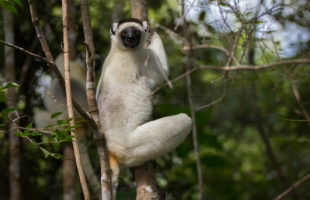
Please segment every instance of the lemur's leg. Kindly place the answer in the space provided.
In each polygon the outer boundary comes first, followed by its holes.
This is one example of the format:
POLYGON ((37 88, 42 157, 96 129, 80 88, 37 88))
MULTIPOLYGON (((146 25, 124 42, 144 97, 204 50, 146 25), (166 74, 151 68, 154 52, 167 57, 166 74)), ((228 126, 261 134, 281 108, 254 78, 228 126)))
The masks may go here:
POLYGON ((124 160, 124 164, 128 166, 136 166, 143 163, 148 160, 153 159, 170 151, 176 148, 180 144, 182 143, 190 131, 192 122, 190 118, 185 114, 181 114, 175 115, 162 118, 152 121, 146 123, 138 127, 131 133, 126 142, 128 146, 128 154, 124 160))
POLYGON ((111 153, 109 153, 109 159, 110 167, 112 171, 112 185, 111 183, 112 189, 112 199, 115 200, 116 198, 118 184, 119 174, 120 170, 118 161, 116 157, 111 153))

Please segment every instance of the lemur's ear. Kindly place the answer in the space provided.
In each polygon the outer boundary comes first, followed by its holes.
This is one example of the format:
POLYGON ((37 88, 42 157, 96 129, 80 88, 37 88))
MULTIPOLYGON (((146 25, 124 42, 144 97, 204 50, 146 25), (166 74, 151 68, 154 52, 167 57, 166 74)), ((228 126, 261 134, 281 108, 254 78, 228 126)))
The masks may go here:
POLYGON ((146 32, 150 32, 150 28, 147 21, 143 21, 142 24, 145 31, 146 32))
POLYGON ((111 29, 110 30, 110 34, 115 35, 115 32, 118 26, 118 23, 113 23, 111 29))

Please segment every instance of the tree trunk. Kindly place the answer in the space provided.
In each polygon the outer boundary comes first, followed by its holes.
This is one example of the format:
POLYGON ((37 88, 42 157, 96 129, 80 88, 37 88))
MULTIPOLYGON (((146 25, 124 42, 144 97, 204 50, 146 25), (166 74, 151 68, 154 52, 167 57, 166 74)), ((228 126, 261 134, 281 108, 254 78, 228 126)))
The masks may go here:
MULTIPOLYGON (((153 173, 153 169, 151 161, 148 162, 134 169, 135 171, 136 189, 137 193, 136 198, 138 200, 151 200, 165 199, 165 195, 164 191, 160 189, 160 188, 157 184, 155 177, 153 173)), ((131 9, 132 17, 138 19, 142 21, 148 21, 148 10, 146 0, 131 0, 131 9)))
MULTIPOLYGON (((19 137, 14 135, 15 130, 14 127, 14 122, 18 119, 18 115, 13 113, 9 113, 15 115, 10 119, 15 120, 10 124, 9 139, 9 144, 10 162, 9 166, 10 188, 10 200, 17 200, 21 199, 20 176, 20 142, 19 137)), ((4 59, 5 57, 5 65, 6 79, 7 83, 15 81, 14 56, 14 49, 10 47, 5 46, 4 52, 5 54, 4 59)), ((13 17, 12 13, 6 10, 3 10, 4 28, 5 41, 10 43, 14 43, 14 30, 13 17)), ((16 108, 16 97, 17 95, 16 88, 9 88, 7 92, 7 106, 10 108, 16 108)))
MULTIPOLYGON (((69 41, 68 8, 68 4, 67 0, 62 0, 62 12, 63 32, 64 54, 64 68, 65 84, 66 98, 68 117, 73 119, 69 122, 70 126, 75 126, 75 122, 73 109, 72 98, 71 86, 70 77, 70 56, 69 41)), ((83 168, 80 157, 79 146, 76 137, 73 137, 72 140, 73 149, 74 153, 75 161, 81 184, 84 197, 85 200, 89 200, 91 199, 88 187, 83 168)), ((76 136, 76 129, 75 127, 70 131, 72 136, 76 136)))
POLYGON ((91 117, 95 122, 93 126, 94 138, 97 148, 99 156, 101 171, 101 193, 102 199, 112 199, 111 184, 111 171, 109 161, 109 155, 104 134, 101 128, 99 113, 95 95, 96 91, 95 85, 95 51, 92 32, 90 21, 90 16, 88 4, 88 0, 81 0, 81 10, 83 25, 83 29, 85 41, 86 49, 86 64, 87 68, 86 85, 86 91, 89 110, 91 117))
POLYGON ((140 166, 135 168, 135 176, 137 188, 136 190, 137 192, 136 200, 159 200, 165 199, 165 192, 158 186, 154 175, 153 170, 152 162, 150 161, 140 166))
MULTIPOLYGON (((63 196, 64 200, 75 200, 76 198, 75 184, 76 174, 76 167, 74 161, 74 154, 72 146, 73 145, 68 143, 64 145, 64 157, 66 158, 63 162, 63 196)), ((68 22, 69 42, 70 60, 75 60, 75 43, 76 37, 74 28, 75 24, 75 15, 74 0, 69 0, 67 1, 68 5, 68 22)))
POLYGON ((112 13, 112 23, 114 22, 118 22, 122 17, 123 16, 124 0, 114 0, 114 5, 112 13))
POLYGON ((74 154, 73 150, 72 145, 71 143, 66 143, 64 147, 64 156, 65 158, 63 162, 63 199, 66 200, 75 200, 76 198, 75 183, 76 173, 76 169, 74 159, 74 154))
POLYGON ((131 2, 131 13, 133 18, 136 18, 142 21, 147 21, 148 19, 148 10, 146 0, 133 0, 129 1, 131 2))

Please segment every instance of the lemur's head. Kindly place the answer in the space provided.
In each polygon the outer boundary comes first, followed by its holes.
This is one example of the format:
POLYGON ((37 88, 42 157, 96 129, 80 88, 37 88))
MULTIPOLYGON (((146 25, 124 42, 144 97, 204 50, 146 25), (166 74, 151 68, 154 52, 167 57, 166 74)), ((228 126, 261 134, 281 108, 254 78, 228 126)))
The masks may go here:
POLYGON ((144 46, 149 33, 150 33, 150 29, 147 22, 145 21, 141 22, 140 20, 133 18, 129 18, 127 19, 123 19, 116 23, 113 23, 110 31, 112 43, 113 43, 119 48, 125 50, 130 50, 139 49, 143 47, 144 46))

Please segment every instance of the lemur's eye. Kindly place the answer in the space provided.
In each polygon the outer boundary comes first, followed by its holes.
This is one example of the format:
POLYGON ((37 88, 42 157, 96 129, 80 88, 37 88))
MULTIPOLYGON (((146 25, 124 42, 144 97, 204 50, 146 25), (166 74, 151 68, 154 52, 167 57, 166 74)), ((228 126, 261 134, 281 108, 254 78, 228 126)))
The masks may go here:
POLYGON ((137 29, 135 32, 136 35, 139 35, 140 33, 137 29))
POLYGON ((122 31, 121 34, 121 36, 125 36, 126 35, 125 31, 122 31))

